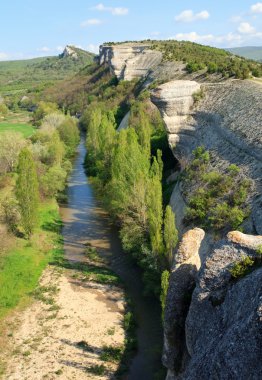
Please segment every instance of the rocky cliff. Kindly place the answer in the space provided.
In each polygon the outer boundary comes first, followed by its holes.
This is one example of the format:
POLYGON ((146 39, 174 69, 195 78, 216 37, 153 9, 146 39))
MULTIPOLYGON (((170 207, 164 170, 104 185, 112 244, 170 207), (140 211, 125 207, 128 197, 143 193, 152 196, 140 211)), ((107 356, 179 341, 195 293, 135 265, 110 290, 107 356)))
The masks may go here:
POLYGON ((226 164, 234 163, 240 166, 243 170, 255 183, 252 201, 252 223, 249 227, 250 232, 262 234, 262 180, 261 176, 262 164, 262 140, 261 117, 262 91, 261 85, 247 81, 231 81, 213 84, 200 84, 194 81, 174 80, 158 87, 152 94, 152 101, 157 105, 161 112, 166 125, 170 145, 175 155, 182 165, 189 160, 193 149, 200 145, 213 152, 213 165, 222 171, 226 164), (194 106, 193 95, 202 88, 203 98, 198 104, 194 106))
POLYGON ((112 46, 104 45, 100 45, 99 60, 100 64, 108 63, 112 71, 117 77, 119 79, 127 80, 131 80, 138 77, 143 77, 147 75, 150 69, 155 67, 160 63, 162 59, 162 55, 160 52, 151 50, 149 49, 149 45, 145 44, 121 44, 112 46))
MULTIPOLYGON (((227 80, 222 81, 216 80, 210 81, 200 76, 186 74, 182 63, 162 63, 160 54, 153 56, 147 46, 138 44, 128 45, 102 46, 100 52, 100 63, 107 62, 119 79, 129 79, 146 76, 145 86, 156 80, 164 83, 151 92, 151 100, 159 108, 166 126, 170 146, 182 169, 190 160, 194 149, 199 146, 203 146, 211 152, 212 166, 222 173, 229 164, 237 164, 253 183, 250 193, 250 216, 245 224, 245 230, 250 236, 235 230, 217 242, 212 235, 198 228, 188 231, 183 221, 186 204, 177 183, 171 198, 171 204, 176 214, 177 225, 182 239, 175 254, 171 273, 164 320, 164 339, 163 362, 168 370, 167 380, 208 380, 216 379, 235 380, 262 379, 262 276, 261 259, 258 250, 262 243, 262 226, 262 131, 261 120, 262 86, 251 81, 227 80), (253 261, 252 268, 237 278, 232 277, 231 269, 248 257, 253 261)), ((123 121, 121 128, 126 127, 128 115, 123 121)))

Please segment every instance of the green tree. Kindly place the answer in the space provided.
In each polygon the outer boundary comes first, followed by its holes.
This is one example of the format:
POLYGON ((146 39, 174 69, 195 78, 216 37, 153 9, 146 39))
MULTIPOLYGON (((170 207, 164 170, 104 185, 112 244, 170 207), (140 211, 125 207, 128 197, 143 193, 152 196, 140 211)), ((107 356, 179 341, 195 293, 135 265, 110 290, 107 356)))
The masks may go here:
POLYGON ((162 195, 162 185, 161 181, 162 177, 162 170, 163 166, 160 153, 158 150, 158 158, 154 157, 152 165, 150 171, 150 176, 148 181, 147 200, 147 207, 148 211, 147 213, 148 217, 149 231, 150 238, 152 251, 154 255, 162 254, 163 250, 163 243, 162 230, 163 218, 162 195))
POLYGON ((171 207, 168 205, 166 208, 165 212, 164 225, 164 236, 165 250, 170 269, 172 265, 173 255, 173 251, 177 244, 178 240, 178 232, 175 225, 175 216, 173 212, 171 207))
POLYGON ((32 233, 35 226, 37 222, 37 213, 39 198, 39 192, 37 176, 35 164, 33 159, 32 154, 27 148, 24 148, 19 155, 17 172, 18 176, 16 183, 16 195, 19 205, 21 216, 21 224, 24 230, 25 235, 28 239, 32 233))
POLYGON ((164 314, 166 302, 167 292, 168 292, 169 280, 170 275, 169 271, 166 270, 162 272, 161 281, 161 288, 160 299, 162 311, 162 320, 164 320, 164 314))
POLYGON ((66 150, 67 156, 72 156, 75 152, 76 146, 78 145, 79 141, 79 130, 77 126, 77 122, 72 118, 67 118, 66 120, 59 125, 58 130, 60 137, 60 139, 64 142, 66 150))

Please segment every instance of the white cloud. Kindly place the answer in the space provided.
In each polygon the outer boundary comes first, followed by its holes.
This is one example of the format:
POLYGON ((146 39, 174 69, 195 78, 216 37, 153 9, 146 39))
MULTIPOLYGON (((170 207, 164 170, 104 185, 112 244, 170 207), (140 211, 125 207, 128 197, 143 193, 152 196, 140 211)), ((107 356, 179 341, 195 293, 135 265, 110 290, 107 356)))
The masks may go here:
POLYGON ((83 21, 80 25, 82 26, 80 27, 85 27, 89 26, 98 25, 102 24, 102 20, 98 19, 90 19, 83 21))
POLYGON ((93 8, 93 9, 98 11, 102 11, 109 12, 113 15, 120 16, 127 15, 129 11, 129 9, 124 7, 106 7, 104 4, 100 3, 93 8))
POLYGON ((251 12, 256 14, 257 13, 262 13, 262 3, 260 2, 257 3, 251 6, 250 11, 251 9, 251 12))
POLYGON ((48 48, 50 47, 45 46, 44 47, 38 48, 37 51, 42 52, 49 52, 53 49, 48 48))
POLYGON ((153 36, 159 36, 160 34, 160 32, 158 31, 153 31, 155 32, 151 32, 150 35, 153 36))
POLYGON ((4 52, 0 52, 0 61, 8 60, 9 59, 9 55, 8 54, 4 52))
POLYGON ((237 23, 242 21, 242 16, 236 15, 234 16, 232 16, 229 21, 234 22, 232 23, 237 23))
POLYGON ((184 10, 184 11, 179 14, 180 15, 175 16, 175 20, 178 22, 191 22, 199 20, 205 20, 209 18, 210 16, 209 12, 205 10, 202 11, 198 13, 195 13, 191 10, 184 10))
POLYGON ((237 30, 238 30, 239 33, 244 34, 251 34, 255 33, 255 28, 252 26, 247 22, 242 22, 239 26, 237 30))
POLYGON ((99 45, 93 44, 92 43, 87 46, 87 51, 94 52, 92 53, 98 54, 99 52, 99 45))
POLYGON ((169 39, 174 39, 182 41, 183 40, 187 40, 193 42, 203 43, 210 44, 229 45, 240 44, 243 40, 242 36, 238 34, 230 33, 223 35, 215 36, 217 35, 209 34, 201 35, 195 32, 192 32, 188 33, 179 33, 169 39))

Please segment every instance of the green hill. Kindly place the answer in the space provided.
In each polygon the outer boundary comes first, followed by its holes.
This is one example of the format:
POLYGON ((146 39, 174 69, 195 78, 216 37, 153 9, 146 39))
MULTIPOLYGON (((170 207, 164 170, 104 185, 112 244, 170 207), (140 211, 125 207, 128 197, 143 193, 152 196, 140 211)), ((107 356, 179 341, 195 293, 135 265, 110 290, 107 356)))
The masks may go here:
POLYGON ((255 60, 260 61, 262 62, 262 46, 248 46, 244 47, 240 47, 224 49, 235 55, 238 55, 246 58, 255 60))
POLYGON ((49 85, 72 76, 84 67, 93 62, 94 54, 72 46, 67 46, 62 54, 58 56, 45 57, 26 60, 8 61, 0 62, 0 95, 8 95, 18 93, 24 93, 32 91, 37 91, 49 85))

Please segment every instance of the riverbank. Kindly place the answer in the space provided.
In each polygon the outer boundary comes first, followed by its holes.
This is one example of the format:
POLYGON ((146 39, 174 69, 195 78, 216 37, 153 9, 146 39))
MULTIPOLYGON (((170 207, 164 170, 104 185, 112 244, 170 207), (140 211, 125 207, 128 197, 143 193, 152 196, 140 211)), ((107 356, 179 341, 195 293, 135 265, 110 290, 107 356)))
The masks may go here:
POLYGON ((138 326, 136 333, 138 350, 129 366, 128 379, 133 380, 139 379, 143 380, 162 379, 161 365, 162 334, 159 304, 156 299, 144 298, 143 293, 143 284, 140 270, 128 258, 122 250, 117 230, 111 225, 108 216, 96 201, 92 187, 87 181, 83 166, 85 154, 85 142, 82 138, 69 180, 67 192, 68 203, 62 206, 60 211, 63 224, 62 233, 64 241, 65 258, 54 263, 46 269, 41 279, 39 287, 34 293, 36 301, 23 312, 18 314, 8 321, 4 337, 9 345, 9 358, 6 375, 2 378, 7 380, 68 379, 110 379, 114 373, 126 370, 127 361, 123 364, 123 360, 134 345, 132 338, 127 345, 126 332, 130 327, 130 314, 126 312, 125 291, 131 301, 138 326), (126 288, 124 293, 122 282, 126 288), (109 270, 108 265, 113 271, 109 270))
POLYGON ((95 379, 109 379, 117 370, 124 341, 123 315, 125 302, 123 290, 118 286, 98 283, 94 277, 92 281, 87 281, 82 270, 62 268, 58 266, 49 266, 45 271, 41 279, 40 284, 35 293, 37 300, 21 314, 9 321, 9 326, 19 325, 18 329, 14 332, 7 331, 8 338, 14 349, 9 361, 4 379, 13 380, 24 379, 33 380, 62 378, 63 379, 95 379))

